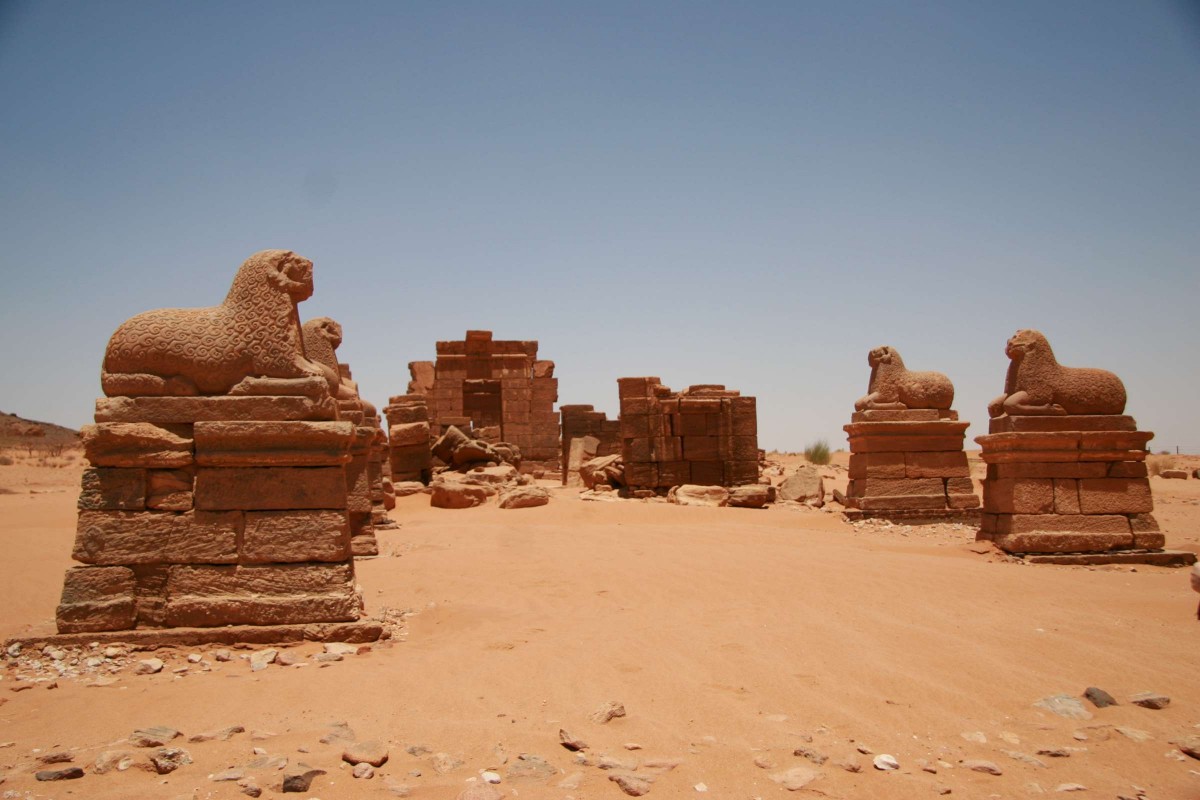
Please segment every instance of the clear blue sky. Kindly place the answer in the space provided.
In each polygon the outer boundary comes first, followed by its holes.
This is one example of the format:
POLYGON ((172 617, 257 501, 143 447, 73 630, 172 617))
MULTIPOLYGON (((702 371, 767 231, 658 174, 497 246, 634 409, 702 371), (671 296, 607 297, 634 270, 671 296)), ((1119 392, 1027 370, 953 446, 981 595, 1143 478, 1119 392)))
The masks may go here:
POLYGON ((106 339, 122 320, 147 308, 218 304, 241 260, 257 249, 287 247, 315 260, 317 289, 301 317, 333 316, 345 326, 343 350, 366 396, 379 405, 405 389, 408 361, 433 358, 433 342, 484 327, 500 338, 535 339, 558 366, 560 400, 617 412, 616 377, 651 374, 672 386, 721 382, 759 398, 760 446, 793 450, 820 436, 839 446, 854 400, 866 391, 868 349, 890 343, 913 369, 943 370, 957 385, 956 406, 977 435, 1005 375, 1004 340, 1019 327, 1043 329, 1063 364, 1111 368, 1127 382, 1130 412, 1166 446, 1200 449, 1196 399, 1200 394, 1200 16, 1193 2, 938 2, 622 3, 0 2, 0 314, 7 332, 0 410, 75 426, 89 421, 106 339))

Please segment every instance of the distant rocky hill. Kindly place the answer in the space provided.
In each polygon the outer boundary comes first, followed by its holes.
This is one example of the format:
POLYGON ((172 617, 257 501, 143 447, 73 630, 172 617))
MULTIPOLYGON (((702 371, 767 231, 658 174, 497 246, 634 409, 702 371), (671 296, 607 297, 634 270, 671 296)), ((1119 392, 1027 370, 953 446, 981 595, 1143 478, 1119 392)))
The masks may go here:
POLYGON ((14 447, 35 444, 40 447, 62 445, 71 446, 79 443, 79 431, 50 423, 24 419, 14 414, 0 412, 0 447, 14 447))

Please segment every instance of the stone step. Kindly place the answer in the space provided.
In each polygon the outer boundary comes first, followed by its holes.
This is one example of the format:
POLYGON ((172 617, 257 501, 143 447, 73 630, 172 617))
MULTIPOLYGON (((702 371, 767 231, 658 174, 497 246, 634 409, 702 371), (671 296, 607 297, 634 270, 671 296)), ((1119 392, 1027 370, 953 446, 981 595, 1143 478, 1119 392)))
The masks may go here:
POLYGON ((1032 554, 1021 556, 1027 563, 1046 564, 1079 565, 1130 564, 1141 564, 1171 567, 1185 567, 1197 563, 1197 554, 1188 551, 1166 550, 1129 550, 1099 553, 1049 554, 1032 554))

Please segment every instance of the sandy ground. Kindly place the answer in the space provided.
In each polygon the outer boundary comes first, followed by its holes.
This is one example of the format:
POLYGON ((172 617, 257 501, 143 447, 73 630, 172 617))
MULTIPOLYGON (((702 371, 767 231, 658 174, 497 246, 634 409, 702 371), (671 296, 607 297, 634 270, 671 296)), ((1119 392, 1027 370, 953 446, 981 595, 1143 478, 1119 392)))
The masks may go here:
MULTIPOLYGON (((424 495, 401 499, 392 515, 401 527, 379 533, 383 556, 357 565, 369 612, 408 611, 395 639, 337 663, 315 664, 318 644, 295 648, 303 664, 252 672, 241 651, 222 664, 211 647, 153 653, 167 663, 160 674, 133 675, 136 653, 74 679, 10 659, 0 684, 0 795, 7 797, 241 798, 238 784, 208 779, 227 767, 241 767, 274 797, 282 772, 250 767, 254 749, 326 770, 300 798, 453 798, 493 768, 506 798, 625 798, 600 761, 606 756, 653 780, 649 797, 890 797, 1024 798, 1079 783, 1082 797, 1200 798, 1200 762, 1180 755, 1169 740, 1200 733, 1200 684, 1195 680, 1200 624, 1185 570, 1024 566, 982 551, 967 528, 851 527, 834 514, 780 506, 766 510, 687 508, 637 501, 583 502, 574 490, 556 489, 551 505, 533 509, 431 510, 424 495), (175 727, 194 762, 164 776, 140 768, 95 775, 92 763, 106 749, 138 751, 122 741, 135 729, 155 725, 175 727), (369 780, 352 779, 339 742, 320 743, 334 721, 347 721, 357 738, 387 742, 391 759, 369 780), (1080 695, 1090 685, 1108 690, 1121 704, 1070 720, 1032 705, 1050 694, 1080 695), (40 755, 66 749, 88 775, 74 782, 38 783, 34 775, 40 755), (796 766, 820 775, 793 794, 771 778, 796 766), (1150 711, 1127 703, 1130 694, 1150 690, 1171 696, 1168 708, 1150 711), (247 729, 226 741, 188 743, 188 736, 233 725, 247 729), (608 701, 622 702, 628 715, 600 725, 588 716, 608 701), (559 746, 560 727, 589 744, 580 755, 559 746), (875 754, 892 754, 901 768, 886 773, 871 766, 875 754), (1000 776, 968 770, 965 759, 991 760, 1000 776), (442 774, 433 761, 439 752, 463 763, 442 774), (794 752, 800 747, 829 759, 820 765, 794 752)), ((1 468, 0 521, 0 637, 49 631, 72 543, 79 464, 55 468, 17 464, 1 468)), ((1200 550, 1200 481, 1153 480, 1157 511, 1172 547, 1200 550)))

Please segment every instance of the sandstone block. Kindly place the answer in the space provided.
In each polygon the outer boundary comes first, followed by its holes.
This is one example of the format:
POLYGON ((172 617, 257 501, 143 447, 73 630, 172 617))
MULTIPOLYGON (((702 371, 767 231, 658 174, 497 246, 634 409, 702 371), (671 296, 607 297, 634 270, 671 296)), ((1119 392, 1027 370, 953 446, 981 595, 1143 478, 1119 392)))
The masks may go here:
POLYGON ((676 486, 692 482, 690 462, 679 460, 662 461, 658 464, 659 476, 659 484, 665 486, 676 486))
MULTIPOLYGON (((1050 432, 1000 433, 976 437, 975 441, 983 448, 985 455, 1009 452, 1076 451, 1080 449, 1081 433, 1066 431, 1050 432)), ((1044 459, 1031 457, 1026 460, 1062 460, 1060 459, 1044 459)))
POLYGON ((1136 423, 1132 417, 1125 415, 1082 415, 1014 416, 1005 415, 989 420, 989 433, 1018 432, 1096 431, 1136 431, 1136 423))
POLYGON ((1134 533, 1157 532, 1161 530, 1155 517, 1149 513, 1141 513, 1129 515, 1130 526, 1134 533))
POLYGON ((756 462, 758 457, 758 447, 757 438, 753 436, 732 436, 731 460, 756 462))
POLYGON ((876 478, 903 478, 907 476, 906 454, 902 452, 887 452, 883 453, 851 453, 849 460, 849 477, 853 479, 876 478))
POLYGON ((739 396, 729 399, 730 410, 735 414, 739 414, 756 415, 756 397, 747 397, 739 396))
POLYGON ((105 468, 94 468, 83 471, 80 494, 77 505, 80 510, 141 510, 145 507, 146 497, 146 471, 141 469, 105 468))
POLYGON ((349 459, 348 449, 356 427, 348 421, 324 422, 300 421, 211 421, 195 423, 194 430, 197 463, 202 466, 240 467, 245 466, 319 466, 343 464, 349 459))
POLYGON ((867 478, 865 479, 853 479, 849 482, 847 495, 851 497, 857 497, 887 495, 931 495, 944 494, 945 488, 943 480, 939 478, 921 478, 917 479, 899 478, 867 478))
POLYGON ((195 490, 195 505, 198 510, 235 510, 345 509, 347 505, 347 491, 344 467, 268 467, 264 468, 200 468, 197 472, 195 490))
POLYGON ((190 511, 193 507, 193 473, 191 469, 181 469, 177 470, 147 470, 147 487, 146 508, 165 511, 190 511))
MULTIPOLYGON (((1114 478, 1144 478, 1148 476, 1148 469, 1144 461, 1115 461, 1107 463, 1107 477, 1114 478)), ((1105 477, 1105 475, 1089 475, 1085 477, 1105 477)), ((1085 463, 1089 466, 1097 466, 1093 463, 1080 462, 1085 463)))
POLYGON ((135 584, 132 569, 116 566, 99 567, 77 567, 68 570, 65 575, 62 596, 56 614, 58 633, 88 632, 129 629, 135 625, 135 584))
POLYGON ((945 478, 945 489, 948 494, 974 494, 974 482, 968 477, 958 477, 956 478, 945 478))
POLYGON ((188 563, 234 563, 237 559, 237 538, 242 526, 242 515, 237 512, 220 513, 192 512, 183 513, 161 512, 84 511, 79 513, 73 557, 82 563, 100 565, 188 563))
POLYGON ((1066 478, 1057 478, 1053 480, 1054 491, 1054 512, 1060 514, 1081 514, 1079 493, 1078 480, 1066 478))
POLYGON ((849 439, 851 453, 907 452, 952 451, 961 451, 963 447, 963 436, 961 434, 952 436, 907 436, 897 435, 875 436, 854 436, 849 439))
POLYGON ((109 397, 96 399, 96 423, 107 422, 195 423, 200 421, 260 420, 334 420, 337 416, 337 404, 332 398, 315 399, 301 396, 217 396, 213 397, 109 397))
POLYGON ((807 502, 811 501, 824 502, 825 491, 819 470, 815 467, 810 465, 801 465, 792 475, 788 476, 778 488, 778 498, 783 501, 800 502, 807 502))
POLYGON ((1189 476, 1187 470, 1180 469, 1174 470, 1168 469, 1160 471, 1159 476, 1164 479, 1169 479, 1186 480, 1189 476))
POLYGON ((1126 534, 1131 532, 1130 521, 1125 515, 1072 515, 1056 514, 1034 515, 1019 514, 1015 515, 1001 514, 996 517, 995 529, 997 534, 1040 532, 1065 532, 1126 534))
POLYGON ((490 496, 495 493, 494 488, 480 485, 461 483, 437 482, 432 485, 430 505, 437 508, 454 509, 470 508, 485 503, 490 496))
POLYGON ((685 484, 673 488, 667 497, 671 502, 681 505, 719 507, 727 506, 729 499, 729 492, 722 486, 685 484))
POLYGON ((911 478, 970 478, 970 473, 966 453, 960 450, 943 452, 914 452, 904 454, 904 461, 905 476, 911 478))
POLYGON ((623 440, 622 453, 626 463, 650 463, 656 460, 652 440, 648 438, 635 438, 623 440))
POLYGON ((750 436, 757 437, 757 423, 755 415, 734 414, 731 419, 731 431, 734 436, 750 436))
POLYGON ((203 627, 236 624, 266 625, 315 622, 341 622, 356 620, 361 615, 361 600, 354 591, 352 564, 296 564, 261 566, 177 566, 171 568, 165 614, 167 625, 203 627))
POLYGON ((515 509, 535 507, 548 504, 550 500, 549 492, 541 487, 533 485, 514 487, 501 492, 499 499, 499 506, 503 509, 515 509))
POLYGON ((424 422, 428 425, 428 408, 423 404, 419 406, 413 405, 408 406, 390 405, 384 408, 384 412, 390 426, 424 422))
POLYGON ((617 378, 619 397, 622 401, 628 397, 649 397, 653 395, 652 387, 659 385, 661 381, 656 377, 626 377, 628 378, 617 378))
POLYGON ((1133 533, 1133 547, 1135 548, 1156 550, 1161 549, 1165 546, 1165 534, 1155 531, 1139 531, 1133 533))
POLYGON ((1083 514, 1121 514, 1144 513, 1153 511, 1153 503, 1148 479, 1100 478, 1098 479, 1081 479, 1079 483, 1079 497, 1080 507, 1083 514))
POLYGON ((1079 532, 1075 531, 1039 531, 1023 533, 997 534, 992 541, 1003 550, 1010 553, 1052 553, 1093 552, 1129 548, 1133 543, 1133 535, 1128 533, 1079 532))
POLYGON ((346 513, 338 511, 307 511, 246 512, 244 533, 238 561, 243 564, 300 562, 325 562, 344 561, 350 557, 350 528, 346 513))
POLYGON ((640 414, 628 414, 623 411, 619 419, 620 427, 620 436, 625 439, 638 438, 647 438, 650 436, 649 421, 648 415, 640 414))
POLYGON ((719 447, 719 441, 717 437, 703 436, 682 436, 684 460, 693 461, 717 461, 721 459, 721 455, 719 447))
POLYGON ((1097 462, 1019 462, 989 464, 987 468, 988 479, 1031 478, 1076 479, 1085 477, 1094 478, 1105 477, 1108 471, 1107 465, 1097 462))
POLYGON ((1080 443, 1081 449, 1089 451, 1106 451, 1145 450, 1148 443, 1154 436, 1153 432, 1139 431, 1085 431, 1080 433, 1080 443))
POLYGON ((928 495, 885 496, 869 496, 853 498, 848 497, 847 501, 855 505, 862 510, 912 510, 943 509, 947 507, 947 496, 943 493, 928 495))
POLYGON ((986 512, 1009 514, 1052 514, 1054 510, 1054 485, 1052 479, 1021 478, 986 481, 983 486, 983 507, 986 512))
POLYGON ((683 396, 679 398, 679 408, 681 414, 698 413, 702 414, 711 413, 720 413, 722 409, 722 402, 720 398, 683 396))
POLYGON ((971 493, 955 493, 947 492, 947 499, 948 507, 954 509, 968 509, 980 507, 981 504, 978 495, 971 493))
POLYGON ((639 463, 626 461, 625 468, 625 481, 627 486, 634 487, 655 487, 659 485, 658 465, 653 463, 639 463))
POLYGON ((775 491, 773 487, 755 483, 747 485, 738 485, 729 490, 729 503, 730 507, 751 508, 763 508, 774 500, 775 491))
POLYGON ((677 414, 671 416, 671 429, 675 436, 706 436, 708 432, 708 425, 704 414, 692 414, 677 414))
POLYGON ((956 411, 945 409, 896 409, 892 410, 876 409, 853 412, 851 418, 852 423, 863 422, 933 421, 941 420, 958 421, 958 415, 956 411))
MULTIPOLYGON (((850 437, 894 436, 909 437, 926 436, 943 438, 948 437, 960 437, 960 441, 969 426, 968 422, 941 420, 929 421, 860 422, 853 422, 842 427, 850 437)), ((961 449, 961 445, 956 449, 961 449)))
POLYGON ((759 477, 759 469, 757 460, 751 461, 724 461, 724 483, 729 486, 741 486, 747 484, 757 484, 759 477))
POLYGON ((190 465, 193 461, 192 440, 177 435, 166 429, 146 422, 127 423, 117 422, 82 426, 80 433, 85 455, 93 466, 137 468, 152 467, 178 467, 190 465))

